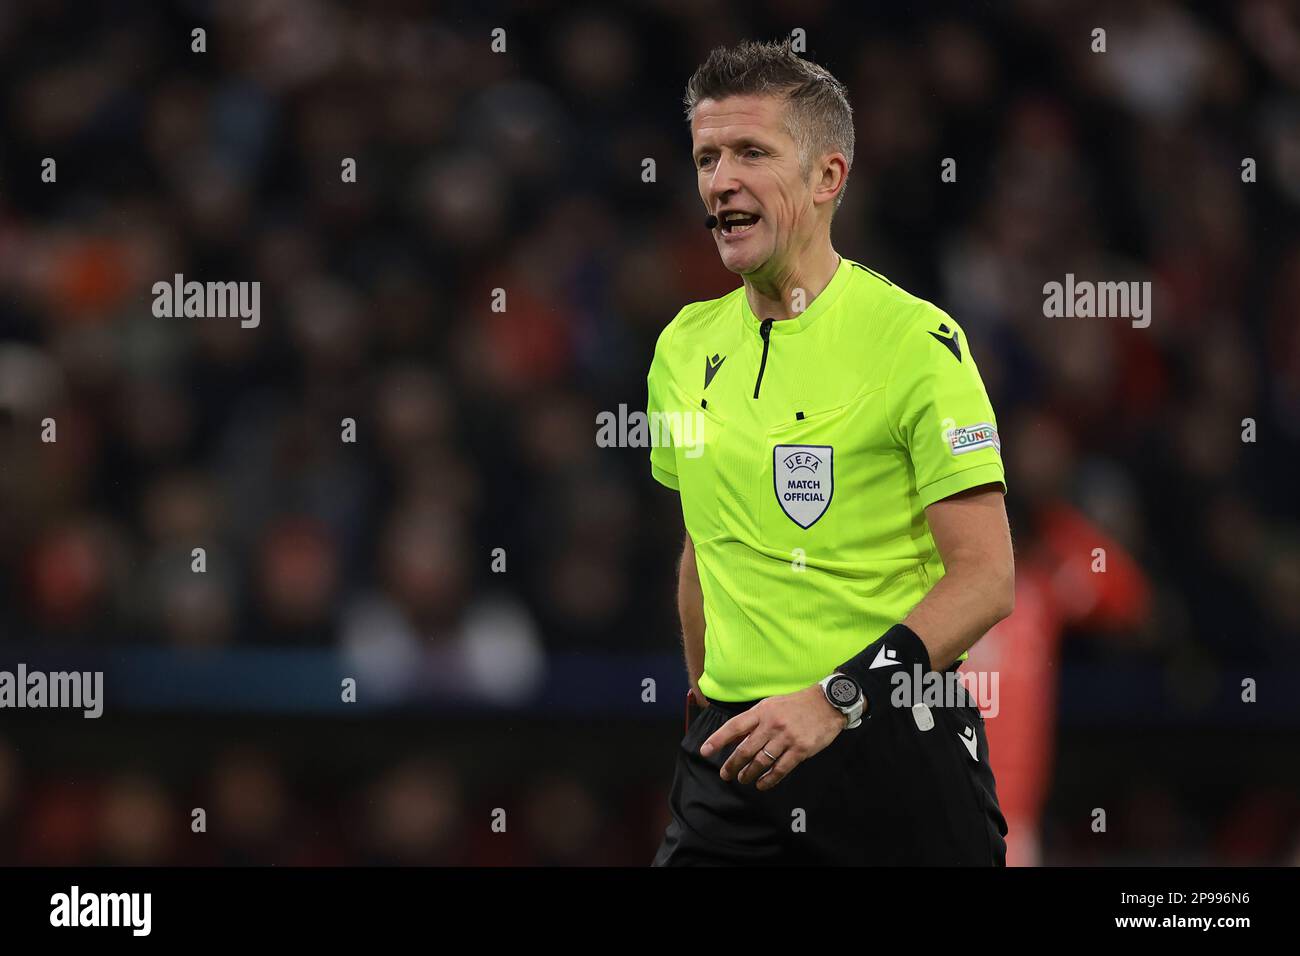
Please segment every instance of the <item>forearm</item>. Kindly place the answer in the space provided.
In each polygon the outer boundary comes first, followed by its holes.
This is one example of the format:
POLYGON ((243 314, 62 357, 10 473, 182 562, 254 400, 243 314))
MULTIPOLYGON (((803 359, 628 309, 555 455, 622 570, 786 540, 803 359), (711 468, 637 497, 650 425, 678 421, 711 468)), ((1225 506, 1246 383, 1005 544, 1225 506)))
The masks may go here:
POLYGON ((972 565, 956 564, 945 575, 904 619, 902 623, 916 633, 926 647, 933 670, 942 671, 973 645, 991 628, 1010 613, 1013 583, 1003 578, 996 567, 972 565))
POLYGON ((682 631, 682 642, 689 680, 698 701, 703 705, 704 699, 698 683, 704 668, 704 645, 705 625, 702 594, 692 541, 686 536, 678 572, 678 589, 677 602, 682 631))
POLYGON ((934 671, 944 671, 994 625, 1012 612, 1014 601, 1014 556, 1001 491, 980 487, 932 504, 926 512, 946 573, 902 621, 883 635, 884 645, 873 651, 870 644, 841 668, 862 682, 870 682, 882 674, 877 658, 882 652, 899 663, 926 664, 934 671))
POLYGON ((932 504, 925 512, 946 570, 944 575, 901 623, 915 632, 928 653, 932 670, 943 671, 999 621, 1011 614, 1014 604, 1014 559, 1012 542, 1001 491, 987 486, 970 490, 932 504))

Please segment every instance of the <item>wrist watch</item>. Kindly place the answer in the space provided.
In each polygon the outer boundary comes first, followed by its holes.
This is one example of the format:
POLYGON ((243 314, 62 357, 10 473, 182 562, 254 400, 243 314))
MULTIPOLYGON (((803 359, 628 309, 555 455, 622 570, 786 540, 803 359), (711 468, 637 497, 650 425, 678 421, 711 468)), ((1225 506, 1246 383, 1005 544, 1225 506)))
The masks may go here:
POLYGON ((860 725, 865 707, 865 698, 861 687, 853 678, 841 673, 833 673, 819 682, 828 702, 847 717, 846 729, 853 729, 860 725))

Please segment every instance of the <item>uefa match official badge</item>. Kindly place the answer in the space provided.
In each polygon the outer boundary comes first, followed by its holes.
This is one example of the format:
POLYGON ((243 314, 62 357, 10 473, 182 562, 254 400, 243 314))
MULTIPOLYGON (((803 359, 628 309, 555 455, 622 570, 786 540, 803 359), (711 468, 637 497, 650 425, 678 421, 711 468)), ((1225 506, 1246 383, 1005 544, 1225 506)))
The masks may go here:
POLYGON ((826 512, 833 494, 833 447, 820 445, 776 445, 774 449, 773 468, 775 493, 782 510, 801 528, 807 529, 826 512))

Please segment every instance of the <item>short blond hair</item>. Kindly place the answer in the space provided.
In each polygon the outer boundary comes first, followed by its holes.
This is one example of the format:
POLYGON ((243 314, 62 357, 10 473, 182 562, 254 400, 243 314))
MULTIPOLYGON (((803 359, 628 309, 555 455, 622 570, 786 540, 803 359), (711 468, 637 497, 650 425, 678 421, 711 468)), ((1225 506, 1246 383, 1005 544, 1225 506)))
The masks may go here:
MULTIPOLYGON (((734 46, 714 48, 688 81, 684 98, 687 121, 692 121, 699 101, 739 95, 777 95, 786 98, 785 120, 787 132, 799 146, 801 165, 806 176, 810 172, 813 156, 836 151, 843 153, 851 170, 854 151, 854 128, 851 108, 845 86, 826 69, 797 55, 787 42, 744 41, 734 46)), ((847 180, 834 201, 837 210, 847 186, 847 180)))

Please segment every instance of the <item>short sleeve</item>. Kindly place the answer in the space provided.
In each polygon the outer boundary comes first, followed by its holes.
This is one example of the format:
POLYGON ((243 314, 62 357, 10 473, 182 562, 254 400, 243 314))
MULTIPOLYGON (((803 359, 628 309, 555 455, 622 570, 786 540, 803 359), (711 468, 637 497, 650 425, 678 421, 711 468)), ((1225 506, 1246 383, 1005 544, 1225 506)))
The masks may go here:
POLYGON ((885 403, 896 440, 904 447, 912 463, 917 492, 924 507, 965 490, 982 485, 997 484, 1007 492, 996 419, 965 334, 953 319, 927 302, 924 316, 906 322, 887 382, 885 403))
POLYGON ((659 438, 665 432, 655 425, 659 420, 675 411, 680 412, 667 360, 668 346, 672 328, 671 324, 660 334, 647 378, 647 416, 650 445, 651 474, 658 481, 673 490, 679 490, 675 451, 671 442, 666 443, 659 438))

